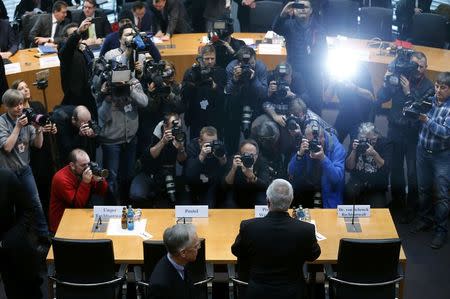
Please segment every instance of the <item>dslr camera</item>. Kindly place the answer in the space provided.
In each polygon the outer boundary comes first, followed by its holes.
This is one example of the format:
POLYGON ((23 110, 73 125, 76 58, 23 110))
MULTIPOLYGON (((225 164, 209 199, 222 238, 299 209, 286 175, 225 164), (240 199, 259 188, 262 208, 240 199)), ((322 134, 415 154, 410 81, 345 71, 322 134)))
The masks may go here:
POLYGON ((248 53, 244 53, 241 58, 240 60, 241 74, 239 80, 240 82, 244 83, 248 83, 250 80, 252 73, 252 69, 253 69, 250 63, 251 55, 248 53))
POLYGON ((182 143, 185 141, 186 137, 186 135, 181 126, 179 120, 173 120, 172 123, 173 125, 171 133, 176 141, 182 143))
POLYGON ((416 73, 418 68, 418 64, 411 61, 411 57, 414 52, 413 50, 405 49, 398 49, 396 53, 397 55, 393 62, 392 66, 392 74, 385 76, 384 81, 385 86, 396 87, 400 87, 400 76, 402 75, 409 79, 413 77, 416 73))
POLYGON ((102 169, 104 168, 100 167, 98 163, 92 161, 88 163, 88 166, 92 172, 93 175, 98 177, 107 178, 109 175, 109 171, 106 169, 102 169))
POLYGON ((313 124, 312 127, 312 132, 313 138, 310 142, 309 140, 309 152, 315 153, 320 152, 321 148, 321 144, 319 140, 319 127, 317 124, 313 124))
POLYGON ((152 60, 148 60, 144 62, 143 75, 143 80, 146 82, 155 84, 155 90, 153 93, 157 95, 162 97, 166 97, 170 94, 171 90, 169 86, 164 83, 164 80, 173 76, 173 69, 166 70, 166 65, 164 61, 156 62, 152 60))
POLYGON ((357 144, 356 152, 358 156, 361 155, 365 154, 367 150, 369 147, 369 143, 367 139, 368 138, 360 138, 358 141, 358 146, 357 144))
POLYGON ((212 75, 213 77, 213 68, 201 66, 201 64, 197 63, 192 66, 192 80, 195 85, 199 87, 203 86, 212 88, 213 82, 212 75))
POLYGON ((302 120, 300 117, 297 117, 293 115, 291 115, 287 117, 285 123, 286 121, 286 127, 291 131, 295 131, 299 125, 300 129, 301 128, 302 120))
POLYGON ((225 154, 225 148, 223 142, 218 140, 214 140, 207 146, 211 147, 211 154, 209 155, 214 155, 215 157, 220 158, 224 156, 225 154))
POLYGON ((47 114, 39 114, 35 112, 32 108, 25 108, 23 111, 23 113, 26 117, 28 121, 28 125, 32 123, 34 123, 40 126, 44 126, 48 123, 51 122, 51 116, 47 114))
POLYGON ((275 98, 283 99, 287 96, 287 92, 290 90, 288 82, 285 79, 286 73, 287 75, 287 70, 285 65, 280 65, 278 71, 276 75, 276 81, 277 89, 274 94, 275 98))
POLYGON ((434 94, 435 93, 434 89, 430 89, 422 98, 418 100, 408 101, 405 106, 403 110, 403 115, 408 118, 413 119, 418 119, 419 115, 422 114, 426 114, 432 107, 432 100, 430 99, 434 94))
POLYGON ((240 156, 243 166, 246 168, 251 168, 255 162, 254 155, 251 153, 244 153, 240 156))

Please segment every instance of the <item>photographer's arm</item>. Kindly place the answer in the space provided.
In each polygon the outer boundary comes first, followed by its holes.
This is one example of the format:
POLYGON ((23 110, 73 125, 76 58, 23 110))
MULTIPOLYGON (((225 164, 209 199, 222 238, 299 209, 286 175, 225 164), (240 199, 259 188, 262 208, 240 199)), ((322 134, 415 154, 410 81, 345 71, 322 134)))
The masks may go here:
POLYGON ((142 86, 138 80, 134 78, 130 80, 130 96, 133 101, 140 107, 143 108, 147 106, 148 104, 148 98, 146 94, 144 92, 142 86))
POLYGON ((166 139, 163 135, 163 138, 157 143, 152 147, 150 148, 149 152, 153 159, 157 159, 159 156, 163 148, 164 148, 168 141, 166 141, 166 139))
POLYGON ((450 139, 450 117, 447 116, 445 120, 443 125, 437 123, 434 119, 430 118, 426 115, 425 116, 424 114, 425 118, 422 116, 423 114, 421 116, 421 121, 424 121, 424 126, 428 127, 428 128, 432 134, 446 140, 450 139))
POLYGON ((55 184, 55 197, 63 200, 72 207, 77 208, 81 208, 85 207, 89 199, 91 191, 91 183, 87 183, 83 180, 74 183, 72 180, 66 177, 59 176, 57 184, 55 184))
POLYGON ((351 171, 352 170, 356 167, 356 150, 352 149, 351 153, 350 153, 345 162, 345 166, 347 170, 351 171))
POLYGON ((33 145, 34 147, 39 149, 42 148, 44 138, 43 135, 43 131, 42 127, 37 127, 35 130, 35 136, 33 140, 33 145))
POLYGON ((345 161, 346 152, 342 145, 338 141, 335 137, 334 147, 333 151, 329 157, 325 156, 326 157, 322 160, 323 174, 327 176, 330 182, 334 185, 338 184, 344 181, 345 171, 344 167, 345 161))
POLYGON ((6 140, 3 145, 3 150, 8 153, 10 153, 13 149, 17 141, 20 131, 20 127, 19 129, 16 125, 14 128, 12 132, 8 137, 7 135, 7 129, 2 122, 0 125, 0 140, 4 141, 4 137, 6 140))

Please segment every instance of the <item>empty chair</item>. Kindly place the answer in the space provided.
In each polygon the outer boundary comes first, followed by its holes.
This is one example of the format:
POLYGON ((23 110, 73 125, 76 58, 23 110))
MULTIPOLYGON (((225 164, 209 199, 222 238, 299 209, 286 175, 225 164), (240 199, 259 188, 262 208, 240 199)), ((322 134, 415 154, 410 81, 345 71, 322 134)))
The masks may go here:
POLYGON ((275 19, 280 13, 283 7, 282 2, 268 1, 258 1, 255 8, 250 10, 249 22, 250 24, 250 32, 266 32, 269 30, 271 30, 272 24, 275 19))
POLYGON ((356 35, 357 31, 358 17, 359 3, 354 1, 346 0, 330 0, 323 12, 323 19, 324 25, 328 35, 343 35, 352 37, 356 35))
POLYGON ((417 14, 413 16, 412 26, 411 31, 411 36, 410 40, 413 44, 426 46, 440 48, 444 48, 448 38, 447 33, 447 26, 448 26, 446 17, 437 14, 427 13, 423 13, 421 14, 417 14))
POLYGON ((365 39, 379 38, 385 41, 392 41, 392 36, 393 10, 388 8, 376 7, 362 7, 360 13, 359 37, 365 39))
POLYGON ((327 267, 327 278, 329 281, 330 297, 337 299, 377 299, 381 298, 386 299, 392 299, 396 298, 396 290, 395 285, 404 278, 399 272, 399 258, 401 243, 400 239, 375 239, 371 240, 357 239, 341 239, 339 244, 338 259, 336 269, 336 273, 331 274, 330 267, 327 267))
MULTIPOLYGON (((54 273, 50 273, 49 279, 53 281, 56 298, 68 298, 72 299, 79 298, 88 299, 86 298, 99 299, 118 298, 120 293, 120 286, 126 282, 125 271, 127 265, 122 265, 118 275, 116 275, 114 258, 113 245, 111 240, 78 240, 54 238, 52 244, 54 256, 54 273)), ((121 296, 127 296, 123 291, 121 296)))
POLYGON ((392 8, 392 1, 390 0, 363 0, 362 2, 362 6, 367 7, 377 7, 388 8, 392 8))

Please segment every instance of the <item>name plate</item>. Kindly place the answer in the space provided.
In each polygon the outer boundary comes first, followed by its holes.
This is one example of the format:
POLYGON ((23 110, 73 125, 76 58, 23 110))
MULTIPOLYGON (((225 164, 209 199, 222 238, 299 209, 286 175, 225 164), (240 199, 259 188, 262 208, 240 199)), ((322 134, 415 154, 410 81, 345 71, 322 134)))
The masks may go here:
POLYGON ((60 63, 59 59, 57 55, 53 55, 55 56, 43 57, 39 58, 40 67, 42 68, 51 67, 55 67, 60 66, 60 63))
POLYGON ((255 205, 255 218, 261 218, 266 216, 269 211, 268 206, 266 205, 255 205))
POLYGON ((111 218, 121 218, 122 216, 122 211, 125 206, 94 206, 94 219, 96 219, 100 216, 101 218, 105 220, 111 218))
POLYGON ((7 75, 21 72, 21 67, 20 63, 12 63, 4 65, 5 70, 5 74, 7 75))
POLYGON ((370 205, 354 205, 356 206, 350 205, 338 205, 337 208, 338 217, 343 217, 347 218, 353 216, 353 206, 355 209, 354 216, 357 217, 370 217, 370 205))
POLYGON ((175 208, 175 214, 176 218, 193 217, 203 218, 207 218, 208 216, 208 205, 176 205, 175 208))

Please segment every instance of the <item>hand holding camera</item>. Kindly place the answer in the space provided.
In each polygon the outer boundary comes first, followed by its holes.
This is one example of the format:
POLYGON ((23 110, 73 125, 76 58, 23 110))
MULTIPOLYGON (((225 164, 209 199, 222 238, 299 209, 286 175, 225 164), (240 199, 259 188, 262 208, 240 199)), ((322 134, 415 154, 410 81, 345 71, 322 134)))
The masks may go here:
POLYGON ((303 138, 301 142, 300 147, 297 153, 297 155, 303 157, 305 153, 309 151, 309 143, 307 139, 305 138, 303 138))
POLYGON ((286 125, 286 117, 283 115, 275 114, 273 117, 273 119, 276 123, 282 127, 285 127, 286 125))
POLYGON ((293 4, 295 4, 295 2, 293 1, 289 2, 288 2, 284 7, 280 15, 280 16, 284 17, 291 16, 294 14, 294 9, 293 4))
POLYGON ((174 138, 172 134, 172 130, 170 129, 164 131, 164 134, 161 140, 162 140, 163 144, 165 145, 172 141, 174 138))
POLYGON ((201 148, 199 156, 199 159, 200 161, 204 161, 208 155, 210 155, 212 152, 212 148, 210 144, 211 143, 204 143, 201 148))
POLYGON ((77 30, 78 34, 79 34, 86 31, 87 29, 88 31, 88 29, 91 24, 91 22, 92 18, 86 18, 86 19, 82 21, 78 29, 77 30))
POLYGON ((275 80, 271 80, 273 81, 270 81, 268 91, 268 97, 271 97, 277 90, 277 85, 275 80))
POLYGON ((400 84, 402 88, 403 93, 406 95, 410 94, 411 90, 410 89, 410 83, 408 79, 403 75, 400 75, 400 84))
POLYGON ((240 155, 235 155, 233 158, 233 162, 232 167, 235 171, 238 167, 240 167, 244 166, 242 164, 241 157, 240 155))
POLYGON ((83 171, 82 176, 82 181, 87 184, 90 184, 93 176, 92 169, 91 171, 90 167, 88 167, 83 171))
POLYGON ((321 145, 316 145, 316 149, 315 150, 311 149, 311 145, 310 148, 310 156, 312 159, 323 160, 325 157, 323 149, 321 145))
POLYGON ((28 125, 28 119, 26 115, 24 114, 20 116, 16 121, 16 128, 17 126, 20 130, 21 129, 26 126, 28 125))
POLYGON ((82 136, 91 137, 95 135, 95 134, 92 128, 90 127, 89 122, 86 122, 82 124, 79 129, 79 135, 82 136))
POLYGON ((44 126, 41 128, 43 128, 43 132, 46 133, 56 134, 57 133, 57 129, 56 124, 49 122, 44 126))

